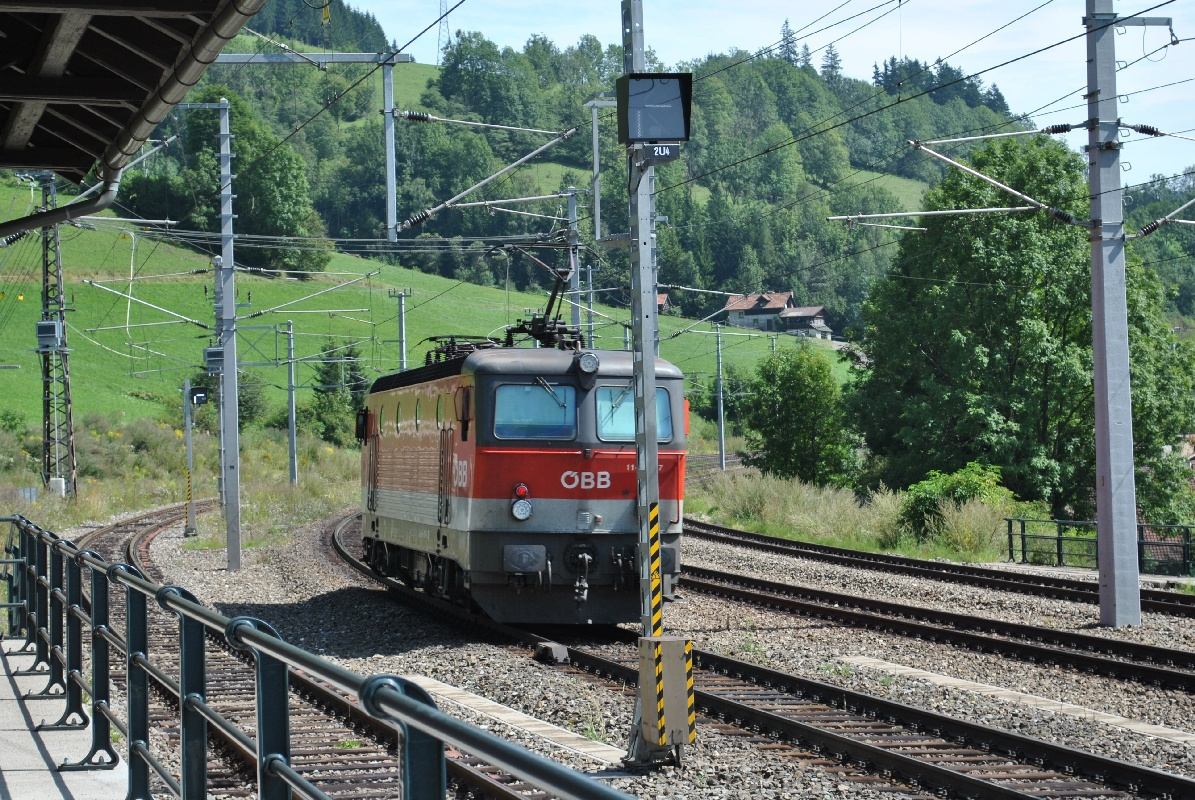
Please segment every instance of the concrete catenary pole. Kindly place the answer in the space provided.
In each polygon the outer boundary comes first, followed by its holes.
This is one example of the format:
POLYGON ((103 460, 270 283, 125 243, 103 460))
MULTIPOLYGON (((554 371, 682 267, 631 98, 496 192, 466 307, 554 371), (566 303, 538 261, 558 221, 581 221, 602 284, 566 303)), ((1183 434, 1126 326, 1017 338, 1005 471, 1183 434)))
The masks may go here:
MULTIPOLYGON (((577 197, 575 188, 570 186, 568 198, 568 215, 569 225, 568 232, 570 275, 570 295, 571 320, 573 327, 579 330, 581 325, 580 288, 580 271, 578 261, 578 242, 579 244, 577 197)), ((587 341, 587 345, 592 349, 593 341, 587 341)))
POLYGON ((192 398, 190 378, 186 378, 184 382, 183 395, 186 460, 187 499, 186 504, 186 519, 184 531, 184 536, 193 536, 197 534, 196 518, 193 497, 193 450, 192 427, 192 398))
POLYGON ((388 61, 383 64, 383 106, 386 183, 386 219, 387 239, 392 242, 397 241, 397 200, 395 138, 393 65, 388 61))
POLYGON ((287 327, 288 415, 289 471, 291 485, 297 485, 298 481, 297 456, 297 437, 296 394, 296 367, 295 362, 293 321, 287 320, 287 327))
POLYGON ((224 368, 221 374, 221 403, 220 414, 223 425, 223 443, 221 463, 224 490, 227 543, 227 567, 229 571, 239 570, 241 565, 240 540, 240 514, 238 384, 236 333, 236 298, 234 260, 233 201, 232 182, 234 178, 231 168, 232 155, 229 104, 223 97, 220 102, 220 178, 221 264, 219 268, 219 279, 221 286, 221 340, 224 368))
POLYGON ((717 369, 716 384, 717 422, 719 450, 719 467, 722 472, 726 470, 725 427, 724 422, 724 394, 722 348, 722 325, 718 323, 715 327, 716 341, 716 365, 717 369))
POLYGON ((1087 150, 1091 198, 1091 247, 1096 456, 1096 494, 1101 625, 1115 627, 1141 624, 1137 550, 1136 512, 1129 361, 1122 194, 1120 176, 1115 48, 1116 18, 1112 0, 1086 0, 1089 143, 1087 150))

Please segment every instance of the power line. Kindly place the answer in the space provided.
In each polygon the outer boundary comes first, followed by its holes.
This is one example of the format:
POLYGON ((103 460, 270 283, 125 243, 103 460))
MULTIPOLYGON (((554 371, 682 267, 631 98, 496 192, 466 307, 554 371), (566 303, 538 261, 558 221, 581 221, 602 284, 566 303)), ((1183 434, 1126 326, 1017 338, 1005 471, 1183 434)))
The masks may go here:
MULTIPOLYGON (((904 98, 899 98, 894 102, 880 107, 822 129, 794 137, 788 141, 777 144, 753 155, 707 171, 656 191, 657 195, 739 165, 770 154, 781 149, 829 132, 890 109, 900 104, 975 78, 996 70, 1035 56, 1059 46, 1088 36, 1086 31, 971 74, 940 84, 904 98)), ((1119 21, 1140 15, 1175 2, 1176 0, 1165 1, 1135 14, 1117 19, 1119 21)), ((1117 25, 1115 20, 1095 29, 1099 30, 1117 25)), ((878 96, 874 95, 849 108, 854 108, 878 96)), ((826 119, 827 121, 842 114, 845 110, 826 119)))

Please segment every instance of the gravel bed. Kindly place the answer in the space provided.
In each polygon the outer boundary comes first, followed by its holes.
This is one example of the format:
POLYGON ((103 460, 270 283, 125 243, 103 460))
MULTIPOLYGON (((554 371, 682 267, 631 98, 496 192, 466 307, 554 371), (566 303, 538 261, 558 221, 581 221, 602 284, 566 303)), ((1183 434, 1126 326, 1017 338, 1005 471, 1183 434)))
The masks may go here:
MULTIPOLYGON (((624 748, 634 700, 578 677, 533 661, 524 650, 478 641, 406 609, 320 552, 315 524, 300 532, 292 546, 244 550, 241 570, 233 576, 226 572, 224 551, 187 550, 178 530, 158 537, 152 554, 170 581, 185 587, 227 616, 246 614, 266 620, 286 639, 361 673, 421 674, 463 688, 542 719, 624 748)), ((1092 722, 844 664, 843 656, 868 656, 1062 700, 1116 714, 1188 730, 1195 730, 1195 703, 1186 695, 966 652, 939 645, 734 606, 722 600, 692 596, 665 609, 667 633, 690 636, 698 647, 980 722, 1195 776, 1195 748, 1092 722)), ((938 603, 973 613, 1112 636, 1125 634, 1090 629, 1099 620, 1095 607, 1047 601, 951 584, 920 581, 689 541, 685 547, 685 563, 826 588, 840 588, 923 605, 938 603)), ((773 755, 738 736, 722 735, 708 726, 699 729, 698 744, 686 749, 684 767, 611 782, 618 789, 650 800, 691 800, 711 798, 874 798, 894 796, 844 782, 837 775, 793 758, 773 755)), ((600 771, 604 765, 535 739, 449 703, 443 710, 581 770, 600 771)), ((1192 624, 1149 615, 1143 628, 1127 632, 1135 640, 1195 647, 1192 624)))

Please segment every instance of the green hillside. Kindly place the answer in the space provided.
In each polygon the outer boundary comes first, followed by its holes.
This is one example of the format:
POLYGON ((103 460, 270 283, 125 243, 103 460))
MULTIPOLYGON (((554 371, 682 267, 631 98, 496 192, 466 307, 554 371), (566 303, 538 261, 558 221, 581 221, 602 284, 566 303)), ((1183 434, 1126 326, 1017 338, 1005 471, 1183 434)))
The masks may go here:
MULTIPOLYGON (((181 382, 198 371, 212 332, 145 304, 209 325, 213 323, 212 274, 184 274, 208 268, 207 257, 154 239, 134 229, 105 222, 92 231, 63 225, 61 229, 65 290, 69 307, 68 328, 72 398, 77 422, 94 413, 115 417, 156 417, 177 406, 181 382), (134 301, 114 293, 131 291, 134 301)), ((294 321, 297 357, 315 358, 330 336, 337 345, 356 343, 370 378, 397 369, 397 301, 388 295, 390 289, 413 289, 406 303, 410 364, 419 364, 430 347, 426 337, 447 334, 492 335, 546 301, 546 293, 523 293, 476 285, 338 253, 323 276, 304 282, 238 274, 238 298, 243 315, 268 312, 240 323, 239 353, 246 382, 263 383, 269 403, 278 410, 285 405, 286 367, 265 365, 286 355, 285 324, 294 321), (328 293, 329 287, 356 279, 353 285, 328 293)), ((4 349, 0 363, 20 368, 3 370, 0 410, 23 412, 32 423, 40 419, 42 390, 39 358, 35 351, 35 324, 40 314, 41 241, 35 234, 0 251, 0 339, 4 349)), ((673 339, 671 335, 692 323, 682 318, 661 316, 661 354, 693 377, 692 391, 703 391, 715 374, 715 340, 707 323, 673 339)), ((725 337, 725 363, 746 371, 771 350, 768 338, 725 337)), ((598 347, 621 349, 622 326, 597 317, 598 347)), ((0 208, 12 208, 15 216, 28 201, 28 190, 0 182, 0 208)), ((628 309, 599 305, 597 312, 625 322, 628 309)), ((310 384, 314 365, 302 364, 297 375, 298 384, 310 384)), ((781 337, 780 346, 793 346, 792 337, 781 337)), ((300 403, 311 396, 307 389, 299 394, 300 403)))

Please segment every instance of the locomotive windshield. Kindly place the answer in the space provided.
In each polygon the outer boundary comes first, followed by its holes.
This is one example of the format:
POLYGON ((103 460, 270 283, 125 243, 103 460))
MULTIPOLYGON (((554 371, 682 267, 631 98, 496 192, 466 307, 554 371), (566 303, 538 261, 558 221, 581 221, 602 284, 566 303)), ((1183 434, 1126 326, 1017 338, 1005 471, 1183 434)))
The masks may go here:
POLYGON ((577 430, 576 395, 574 387, 563 385, 553 385, 542 379, 533 384, 502 385, 497 387, 494 417, 494 436, 504 439, 575 439, 577 430))
MULTIPOLYGON (((599 439, 606 441, 633 441, 635 437, 635 425, 633 383, 622 386, 603 386, 598 388, 596 396, 597 410, 597 430, 599 439)), ((670 441, 672 437, 672 419, 668 391, 662 388, 656 388, 657 437, 660 442, 670 441)))

